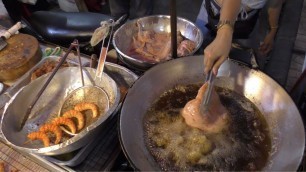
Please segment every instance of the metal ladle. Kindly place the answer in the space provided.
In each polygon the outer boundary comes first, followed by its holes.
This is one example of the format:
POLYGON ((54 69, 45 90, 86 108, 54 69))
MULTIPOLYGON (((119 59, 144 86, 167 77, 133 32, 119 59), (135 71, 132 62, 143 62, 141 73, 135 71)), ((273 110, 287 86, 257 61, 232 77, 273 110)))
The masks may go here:
MULTIPOLYGON (((109 107, 109 98, 107 94, 104 90, 104 89, 96 85, 95 82, 99 79, 101 82, 105 62, 108 49, 110 44, 111 38, 109 38, 108 42, 106 43, 106 47, 103 46, 105 42, 106 36, 104 36, 102 43, 102 47, 101 49, 100 56, 97 69, 95 74, 95 78, 93 79, 89 74, 85 72, 90 81, 91 81, 92 85, 84 86, 80 87, 73 91, 66 97, 62 106, 61 107, 58 115, 61 116, 67 111, 74 108, 74 106, 78 103, 84 102, 88 102, 96 104, 98 107, 100 116, 104 114, 108 111, 109 107)), ((88 111, 84 111, 85 124, 84 128, 88 127, 91 124, 97 120, 99 118, 92 118, 92 113, 91 115, 88 111)), ((72 133, 63 127, 62 129, 68 134, 71 135, 76 135, 79 131, 75 134, 72 133)), ((113 20, 109 21, 111 22, 109 26, 111 26, 110 36, 111 37, 113 30, 113 20)))

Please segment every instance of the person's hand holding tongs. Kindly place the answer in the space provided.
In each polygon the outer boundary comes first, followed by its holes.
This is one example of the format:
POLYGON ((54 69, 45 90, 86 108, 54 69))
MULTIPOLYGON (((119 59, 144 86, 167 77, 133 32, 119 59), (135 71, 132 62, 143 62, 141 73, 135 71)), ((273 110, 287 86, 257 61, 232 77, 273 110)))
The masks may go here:
POLYGON ((216 37, 212 43, 205 48, 204 53, 204 72, 206 75, 206 82, 208 85, 208 87, 205 92, 201 103, 200 110, 201 114, 206 114, 204 113, 208 110, 209 104, 211 98, 211 94, 213 87, 214 79, 218 72, 219 68, 223 62, 227 59, 231 48, 232 42, 232 36, 233 30, 232 28, 227 26, 228 25, 224 25, 221 31, 219 29, 216 37))
POLYGON ((204 71, 207 76, 206 82, 208 82, 208 89, 206 89, 203 100, 201 103, 200 112, 204 115, 203 111, 206 110, 209 105, 213 83, 214 77, 218 74, 218 70, 221 65, 228 57, 231 48, 234 29, 235 22, 239 12, 241 4, 241 0, 235 1, 222 1, 219 22, 216 27, 217 31, 215 39, 205 48, 204 53, 204 71))

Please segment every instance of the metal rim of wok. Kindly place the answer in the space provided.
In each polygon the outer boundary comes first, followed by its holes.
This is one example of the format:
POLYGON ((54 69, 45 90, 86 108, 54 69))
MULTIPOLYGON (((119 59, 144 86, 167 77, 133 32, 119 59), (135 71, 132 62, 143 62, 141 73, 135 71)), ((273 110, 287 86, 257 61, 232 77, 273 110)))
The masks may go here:
MULTIPOLYGON (((297 170, 304 154, 305 136, 304 126, 299 112, 296 106, 286 91, 272 79, 264 73, 254 70, 230 60, 226 60, 221 66, 218 73, 218 77, 215 82, 217 86, 230 89, 245 96, 254 103, 264 116, 269 126, 272 144, 272 149, 266 165, 262 170, 267 171, 290 171, 297 170)), ((120 116, 119 127, 120 142, 126 156, 135 169, 149 171, 161 170, 145 145, 143 125, 143 119, 146 112, 153 102, 164 92, 172 88, 176 85, 204 82, 203 69, 203 56, 192 56, 177 59, 154 66, 138 79, 130 89, 123 104, 120 116)))
MULTIPOLYGON (((31 115, 22 132, 16 131, 18 123, 20 126, 20 119, 14 115, 9 113, 12 112, 16 113, 13 106, 20 105, 20 102, 27 102, 20 99, 23 95, 32 92, 34 92, 30 94, 35 94, 34 91, 38 87, 42 85, 42 82, 46 80, 49 75, 50 74, 46 74, 31 82, 29 85, 25 86, 16 93, 6 105, 3 114, 1 121, 1 131, 4 138, 8 143, 17 148, 23 151, 30 153, 35 153, 43 155, 56 155, 71 152, 83 146, 96 137, 104 123, 112 114, 116 109, 119 104, 120 98, 120 93, 119 88, 116 83, 111 77, 104 73, 102 81, 98 81, 106 85, 96 84, 104 89, 111 98, 111 104, 108 111, 104 115, 100 116, 98 120, 94 122, 75 136, 59 144, 40 148, 30 147, 20 143, 21 142, 27 140, 22 137, 26 137, 26 133, 28 132, 27 123, 31 125, 36 125, 33 123, 39 120, 31 121, 31 115), (14 139, 20 140, 18 142, 11 137, 17 137, 14 139), (10 117, 10 115, 14 116, 16 117, 10 117), (14 135, 16 136, 9 136, 14 135)), ((61 87, 63 83, 64 86, 71 85, 71 83, 77 84, 77 88, 81 86, 81 81, 80 77, 75 77, 79 72, 79 67, 67 67, 59 70, 51 81, 49 85, 52 85, 52 81, 60 84, 55 88, 61 88, 59 97, 62 97, 67 93, 71 90, 75 89, 65 87, 61 87), (69 78, 79 78, 76 80, 72 79, 67 79, 69 78), (66 76, 71 76, 68 78, 66 76)), ((85 84, 91 84, 92 81, 89 81, 88 77, 85 76, 89 73, 94 79, 95 69, 91 68, 83 68, 83 72, 89 72, 85 75, 84 73, 85 84)), ((53 110, 57 117, 57 114, 62 103, 58 102, 56 106, 53 110)), ((49 106, 39 102, 35 105, 42 106, 49 106)), ((28 102, 20 107, 27 107, 28 102)), ((32 129, 33 132, 37 130, 32 129)), ((61 101, 65 100, 62 98, 61 101)), ((36 108, 34 106, 33 110, 36 108)), ((50 89, 52 90, 52 86, 50 89)))
MULTIPOLYGON (((114 47, 118 53, 118 54, 124 61, 126 63, 140 70, 146 70, 155 65, 162 62, 150 62, 136 59, 136 58, 131 57, 126 54, 127 48, 122 46, 130 45, 130 40, 131 42, 133 34, 133 29, 137 29, 136 22, 139 21, 146 21, 149 23, 143 23, 150 25, 150 19, 153 24, 154 19, 155 20, 167 20, 167 26, 154 26, 153 30, 162 31, 168 29, 170 33, 170 16, 168 15, 151 15, 153 16, 148 16, 137 19, 132 20, 124 24, 118 29, 116 31, 114 34, 112 42, 113 42, 114 47), (121 39, 122 35, 126 36, 125 39, 121 39)), ((181 33, 183 36, 196 42, 197 45, 195 49, 189 54, 186 56, 192 55, 199 49, 202 44, 203 40, 203 35, 199 28, 193 23, 190 21, 186 19, 179 17, 177 17, 177 29, 182 32, 181 33)))

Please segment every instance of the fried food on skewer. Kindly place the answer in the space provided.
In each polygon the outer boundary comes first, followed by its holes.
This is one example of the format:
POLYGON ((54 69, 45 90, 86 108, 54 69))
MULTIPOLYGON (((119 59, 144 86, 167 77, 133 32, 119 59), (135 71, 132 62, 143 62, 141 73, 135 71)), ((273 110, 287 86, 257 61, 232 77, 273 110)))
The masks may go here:
POLYGON ((57 117, 59 118, 55 118, 52 122, 52 124, 59 125, 57 126, 63 125, 67 126, 71 132, 71 133, 75 134, 76 132, 76 127, 74 123, 71 119, 64 117, 57 117))
POLYGON ((91 110, 92 112, 92 117, 95 118, 98 116, 98 111, 99 113, 98 108, 98 106, 93 103, 80 103, 76 105, 75 105, 74 109, 78 111, 80 111, 91 110))
POLYGON ((75 110, 71 109, 73 110, 70 110, 64 113, 63 116, 64 117, 69 118, 73 118, 73 117, 77 119, 78 123, 78 127, 77 125, 78 130, 81 130, 84 126, 85 122, 84 115, 79 111, 75 110))
POLYGON ((58 125, 51 124, 47 123, 49 124, 44 124, 44 125, 40 127, 39 131, 44 133, 49 132, 51 132, 55 134, 56 138, 55 142, 53 143, 58 144, 59 144, 60 141, 62 137, 62 131, 58 125))
POLYGON ((50 143, 50 140, 48 136, 46 136, 48 135, 42 132, 31 132, 33 133, 29 133, 27 137, 31 140, 33 141, 34 140, 41 140, 43 142, 44 146, 45 147, 49 147, 50 143))

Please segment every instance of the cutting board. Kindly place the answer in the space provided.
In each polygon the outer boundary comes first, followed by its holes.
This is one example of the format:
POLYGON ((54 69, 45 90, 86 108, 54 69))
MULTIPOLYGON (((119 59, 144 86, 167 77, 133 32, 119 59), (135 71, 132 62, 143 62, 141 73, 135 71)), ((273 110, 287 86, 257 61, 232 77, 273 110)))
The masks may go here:
POLYGON ((38 40, 34 37, 30 35, 26 34, 17 34, 6 40, 8 44, 5 48, 0 51, 0 81, 2 82, 13 81, 20 77, 30 69, 37 63, 41 60, 42 56, 42 53, 39 44, 38 40))

